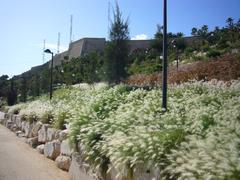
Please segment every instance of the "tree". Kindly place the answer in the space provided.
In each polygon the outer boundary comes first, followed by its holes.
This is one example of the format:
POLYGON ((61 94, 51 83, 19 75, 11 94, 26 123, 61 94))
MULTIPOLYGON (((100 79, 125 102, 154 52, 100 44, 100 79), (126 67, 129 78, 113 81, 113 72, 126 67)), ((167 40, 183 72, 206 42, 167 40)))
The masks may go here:
POLYGON ((25 102, 26 102, 27 98, 27 81, 25 76, 23 76, 21 82, 20 93, 21 91, 20 101, 25 102))
POLYGON ((175 35, 179 38, 185 37, 183 36, 185 35, 181 32, 179 32, 175 35))
POLYGON ((7 94, 7 102, 9 106, 10 106, 14 105, 17 101, 17 93, 14 87, 14 83, 12 78, 10 88, 7 94))
POLYGON ((6 75, 2 75, 0 78, 0 97, 6 97, 7 94, 8 80, 9 77, 6 75))
POLYGON ((237 30, 240 31, 240 20, 239 18, 236 24, 237 30))
POLYGON ((197 36, 198 29, 194 27, 193 27, 191 31, 191 35, 193 36, 197 36))
POLYGON ((201 27, 202 28, 197 31, 197 35, 203 38, 203 39, 207 39, 206 38, 208 35, 208 26, 206 25, 204 25, 201 27))
POLYGON ((162 47, 163 42, 162 44, 163 38, 163 26, 159 25, 157 25, 157 30, 154 36, 154 39, 151 44, 151 47, 158 52, 158 54, 162 52, 163 46, 162 47))
POLYGON ((227 26, 227 28, 232 29, 234 28, 234 19, 230 17, 226 20, 227 26))
POLYGON ((129 52, 129 48, 128 43, 129 37, 128 20, 124 21, 122 17, 122 12, 121 14, 119 6, 116 2, 116 8, 113 13, 114 18, 112 23, 111 21, 111 27, 109 36, 110 40, 107 44, 105 51, 105 63, 104 61, 106 76, 108 82, 113 83, 118 83, 123 79, 125 78, 127 74, 126 71, 126 67, 128 59, 129 52))

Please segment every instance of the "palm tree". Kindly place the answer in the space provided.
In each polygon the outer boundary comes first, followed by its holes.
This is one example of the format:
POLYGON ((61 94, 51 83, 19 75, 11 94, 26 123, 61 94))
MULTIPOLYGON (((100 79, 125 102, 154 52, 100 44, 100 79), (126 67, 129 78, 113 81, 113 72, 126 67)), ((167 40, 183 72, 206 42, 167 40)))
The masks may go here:
POLYGON ((179 32, 175 35, 180 38, 184 36, 185 35, 181 32, 179 32))
POLYGON ((192 29, 191 35, 193 36, 197 36, 198 29, 194 27, 192 29))
POLYGON ((227 26, 229 29, 233 29, 234 27, 234 19, 230 17, 226 20, 226 23, 229 25, 227 26))

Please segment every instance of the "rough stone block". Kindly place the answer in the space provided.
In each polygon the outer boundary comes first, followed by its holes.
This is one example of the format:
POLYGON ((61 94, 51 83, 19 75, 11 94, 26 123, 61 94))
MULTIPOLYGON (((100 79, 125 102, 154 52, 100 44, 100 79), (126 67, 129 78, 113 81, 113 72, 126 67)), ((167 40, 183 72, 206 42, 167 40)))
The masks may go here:
POLYGON ((49 158, 53 160, 55 160, 60 154, 60 141, 56 140, 55 140, 51 142, 47 142, 44 147, 44 155, 49 158))
POLYGON ((24 132, 25 132, 24 129, 25 131, 25 126, 27 122, 26 121, 22 121, 21 126, 21 131, 24 132))
POLYGON ((93 180, 96 179, 91 176, 87 174, 86 173, 82 168, 83 164, 82 160, 79 153, 73 153, 72 158, 71 164, 69 169, 69 173, 72 179, 73 180, 93 180))
POLYGON ((69 132, 69 130, 62 130, 59 134, 59 140, 62 141, 66 139, 69 132))
POLYGON ((20 115, 16 115, 16 121, 15 122, 18 128, 21 129, 22 123, 21 116, 20 115))
POLYGON ((64 140, 63 142, 62 140, 61 147, 61 155, 72 156, 70 155, 74 152, 73 151, 70 146, 69 141, 70 140, 64 140))
POLYGON ((63 170, 68 171, 71 163, 71 158, 67 156, 63 156, 61 155, 57 157, 55 161, 58 168, 62 169, 63 170))
POLYGON ((12 123, 11 119, 8 119, 6 122, 5 126, 10 129, 13 125, 13 121, 12 123))
POLYGON ((48 128, 47 131, 47 141, 50 142, 48 141, 53 141, 55 138, 55 134, 57 130, 53 128, 48 128))
POLYGON ((14 132, 18 130, 16 129, 18 129, 16 124, 12 123, 14 124, 10 127, 10 130, 14 132))
POLYGON ((16 123, 16 121, 17 115, 15 114, 14 113, 11 117, 12 122, 16 123))
POLYGON ((133 175, 134 179, 140 180, 153 179, 161 179, 160 174, 160 170, 157 168, 155 168, 151 166, 146 164, 147 165, 139 165, 135 166, 135 172, 134 170, 133 175))
POLYGON ((4 120, 5 118, 5 113, 4 112, 0 112, 0 120, 4 120))
POLYGON ((34 137, 38 136, 38 132, 41 128, 42 127, 42 123, 41 122, 37 122, 33 127, 31 131, 31 135, 29 136, 34 137))
POLYGON ((54 139, 58 139, 59 141, 59 138, 61 130, 56 130, 55 134, 54 139))
POLYGON ((36 148, 36 149, 40 154, 44 154, 44 147, 45 145, 43 143, 42 145, 38 145, 36 148))
POLYGON ((24 129, 25 135, 26 137, 30 137, 30 136, 33 126, 34 125, 29 122, 26 122, 24 129))
POLYGON ((28 144, 32 147, 34 148, 37 147, 38 143, 38 137, 34 137, 32 138, 28 138, 27 140, 27 144, 28 144))
POLYGON ((49 126, 49 124, 43 124, 41 128, 38 132, 38 142, 42 143, 46 143, 47 141, 47 130, 49 126))

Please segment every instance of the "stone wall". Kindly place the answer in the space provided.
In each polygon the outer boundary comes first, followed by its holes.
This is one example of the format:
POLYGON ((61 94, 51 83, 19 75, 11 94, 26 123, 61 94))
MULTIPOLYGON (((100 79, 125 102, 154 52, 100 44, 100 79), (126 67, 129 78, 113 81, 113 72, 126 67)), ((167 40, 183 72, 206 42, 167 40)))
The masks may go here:
MULTIPOLYGON (((100 52, 104 52, 105 47, 107 42, 106 42, 105 38, 84 38, 70 43, 69 48, 67 51, 61 53, 54 56, 53 61, 53 66, 55 66, 60 65, 62 61, 67 61, 73 59, 71 58, 76 58, 90 53, 95 51, 100 52)), ((129 40, 130 52, 131 52, 136 49, 143 49, 150 48, 150 45, 152 40, 131 40, 130 42, 129 40)))
MULTIPOLYGON (((68 51, 67 51, 60 53, 54 56, 53 61, 53 65, 54 67, 58 65, 62 65, 60 64, 64 61, 67 61, 68 59, 69 54, 68 51)), ((49 67, 51 65, 49 62, 49 67)))
MULTIPOLYGON (((76 58, 87 54, 94 51, 101 52, 103 52, 105 47, 105 42, 106 44, 105 38, 85 38, 78 40, 71 43, 70 42, 69 49, 66 51, 55 55, 53 59, 53 66, 56 66, 61 64, 61 62, 71 60, 72 58, 76 58)), ((50 62, 49 65, 51 65, 50 62)))
POLYGON ((31 123, 23 121, 19 115, 9 114, 4 113, 0 111, 0 123, 8 128, 12 131, 20 138, 41 154, 50 159, 54 161, 57 167, 65 171, 69 171, 70 175, 73 180, 81 180, 82 178, 85 180, 98 180, 97 176, 89 173, 91 171, 84 169, 84 168, 82 159, 80 162, 76 157, 77 151, 74 156, 74 151, 70 147, 69 141, 67 138, 68 130, 58 130, 51 127, 51 125, 41 123, 40 121, 31 123))
POLYGON ((146 49, 151 47, 151 44, 152 40, 131 40, 130 42, 129 40, 130 52, 131 52, 135 50, 136 49, 146 49))
POLYGON ((4 113, 0 111, 0 124, 2 124, 14 132, 18 137, 23 139, 27 144, 36 149, 39 153, 44 155, 45 157, 55 161, 57 167, 65 171, 68 171, 73 180, 153 180, 160 180, 160 170, 157 168, 149 166, 146 164, 136 166, 134 171, 132 171, 128 168, 125 167, 120 173, 116 167, 110 162, 108 166, 109 170, 108 169, 107 173, 101 171, 101 169, 93 169, 89 164, 84 161, 84 155, 81 144, 75 145, 78 147, 74 150, 72 149, 69 143, 68 135, 69 131, 67 130, 59 130, 52 128, 50 124, 44 124, 39 121, 31 123, 23 121, 19 115, 9 114, 4 113))

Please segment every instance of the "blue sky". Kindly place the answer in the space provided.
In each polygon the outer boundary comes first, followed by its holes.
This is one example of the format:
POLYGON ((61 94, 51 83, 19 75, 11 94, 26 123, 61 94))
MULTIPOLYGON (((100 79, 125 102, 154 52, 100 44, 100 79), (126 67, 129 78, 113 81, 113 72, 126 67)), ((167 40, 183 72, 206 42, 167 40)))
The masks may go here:
MULTIPOLYGON (((0 31, 0 75, 7 74, 11 76, 20 74, 34 66, 42 64, 42 57, 43 39, 46 39, 46 46, 56 52, 56 48, 58 32, 61 32, 61 50, 67 49, 69 43, 70 15, 73 14, 73 28, 74 40, 86 37, 107 37, 108 27, 108 0, 40 0, 36 1, 30 0, 0 0, 0 20, 1 24, 0 31)), ((225 21, 228 17, 232 17, 236 20, 240 18, 240 0, 168 0, 168 30, 172 32, 182 32, 186 35, 189 35, 192 27, 199 27, 205 24, 209 25, 210 30, 217 26, 225 26, 225 21)), ((162 24, 162 0, 118 0, 122 12, 125 18, 129 17, 129 26, 131 38, 152 38, 156 30, 156 24, 162 24)), ((51 57, 45 54, 45 62, 51 57)), ((111 4, 114 5, 115 0, 110 0, 111 4)))

